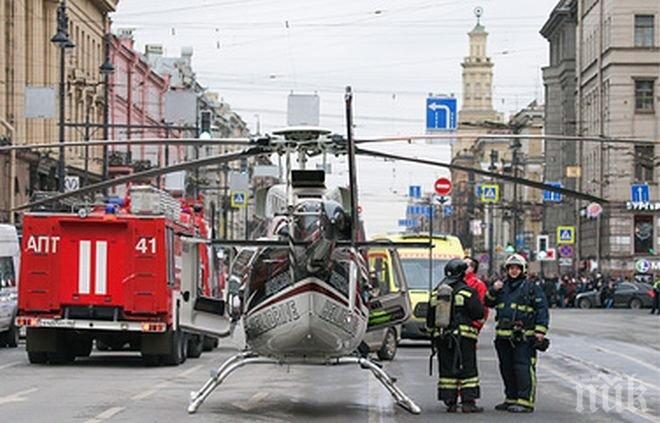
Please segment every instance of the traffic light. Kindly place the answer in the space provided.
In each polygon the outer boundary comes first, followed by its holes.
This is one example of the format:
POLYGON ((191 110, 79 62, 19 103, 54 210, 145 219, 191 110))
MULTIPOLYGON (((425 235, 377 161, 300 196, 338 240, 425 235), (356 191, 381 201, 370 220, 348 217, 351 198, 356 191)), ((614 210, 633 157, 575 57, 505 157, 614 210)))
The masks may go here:
POLYGON ((211 134, 211 111, 206 110, 202 110, 200 114, 200 129, 201 133, 207 132, 205 133, 211 134))

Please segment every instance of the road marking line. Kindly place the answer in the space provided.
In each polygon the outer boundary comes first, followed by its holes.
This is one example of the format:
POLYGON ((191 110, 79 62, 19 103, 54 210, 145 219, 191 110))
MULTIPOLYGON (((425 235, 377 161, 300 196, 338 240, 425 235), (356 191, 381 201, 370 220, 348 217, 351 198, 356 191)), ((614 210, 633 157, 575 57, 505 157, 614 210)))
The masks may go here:
POLYGON ((186 377, 195 372, 199 370, 204 366, 201 365, 196 365, 198 366, 191 367, 191 368, 184 371, 175 376, 175 378, 184 377, 186 377))
MULTIPOLYGON (((576 386, 580 385, 585 386, 580 380, 572 377, 560 371, 555 369, 550 365, 546 364, 541 368, 557 376, 567 382, 576 386)), ((656 422, 656 417, 653 416, 644 412, 628 406, 623 406, 622 408, 630 413, 642 418, 643 418, 652 422, 656 422)))
POLYGON ((595 347, 596 351, 603 352, 609 354, 615 355, 633 362, 657 372, 660 372, 660 367, 658 367, 638 359, 623 353, 621 353, 611 350, 606 350, 600 347, 595 347))
POLYGON ((96 423, 109 419, 124 410, 125 410, 125 407, 112 407, 99 414, 93 418, 86 421, 85 423, 96 423))
POLYGON ((0 370, 2 370, 11 367, 16 366, 14 365, 22 364, 22 362, 18 361, 17 362, 13 362, 2 365, 0 365, 0 370))
POLYGON ((655 390, 660 391, 660 386, 655 385, 642 380, 631 375, 626 374, 612 369, 607 368, 598 364, 592 363, 567 353, 559 352, 558 354, 568 360, 580 363, 584 366, 590 368, 594 369, 600 372, 605 374, 616 375, 623 378, 628 378, 633 381, 640 384, 655 390))
POLYGON ((0 405, 9 403, 26 401, 28 399, 25 396, 38 390, 38 388, 32 388, 14 393, 0 398, 0 405))
POLYGON ((164 381, 158 384, 153 388, 142 392, 135 395, 131 397, 131 400, 137 401, 145 399, 156 393, 161 390, 167 387, 176 379, 186 377, 203 368, 203 365, 197 365, 175 375, 172 379, 164 381))

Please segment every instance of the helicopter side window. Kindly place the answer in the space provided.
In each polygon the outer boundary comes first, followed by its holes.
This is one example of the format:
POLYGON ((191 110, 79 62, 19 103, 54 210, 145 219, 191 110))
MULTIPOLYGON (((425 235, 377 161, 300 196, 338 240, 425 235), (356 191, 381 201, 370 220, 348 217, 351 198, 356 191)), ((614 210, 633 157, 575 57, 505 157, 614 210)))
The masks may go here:
POLYGON ((326 202, 326 213, 328 217, 332 220, 334 227, 337 232, 339 238, 344 240, 350 238, 350 228, 348 215, 346 213, 339 204, 333 201, 326 202))

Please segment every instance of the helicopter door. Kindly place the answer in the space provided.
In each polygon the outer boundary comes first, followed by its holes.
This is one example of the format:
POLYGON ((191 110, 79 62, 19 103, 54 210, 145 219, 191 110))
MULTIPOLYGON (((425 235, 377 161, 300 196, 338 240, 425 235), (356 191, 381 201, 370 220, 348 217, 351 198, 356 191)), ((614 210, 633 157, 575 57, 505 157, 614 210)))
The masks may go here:
POLYGON ((370 301, 370 311, 367 331, 371 331, 397 325, 407 321, 411 315, 411 306, 407 286, 399 256, 395 249, 388 250, 375 250, 369 252, 369 267, 372 278, 373 294, 370 301))
POLYGON ((187 331, 221 337, 230 335, 230 323, 225 311, 225 301, 218 298, 212 298, 204 295, 204 282, 203 278, 208 277, 210 272, 204 270, 197 243, 184 240, 182 251, 181 296, 179 303, 179 327, 187 331))

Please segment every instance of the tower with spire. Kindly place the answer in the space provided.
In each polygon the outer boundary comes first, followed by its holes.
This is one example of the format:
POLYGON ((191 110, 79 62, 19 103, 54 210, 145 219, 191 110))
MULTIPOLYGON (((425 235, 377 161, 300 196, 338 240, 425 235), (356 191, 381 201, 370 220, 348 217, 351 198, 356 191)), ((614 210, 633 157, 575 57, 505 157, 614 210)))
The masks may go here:
POLYGON ((469 55, 465 57, 462 63, 463 99, 459 117, 459 123, 465 123, 469 122, 473 124, 488 121, 499 121, 501 116, 493 109, 492 98, 493 62, 487 55, 487 43, 488 33, 480 21, 483 11, 479 6, 475 10, 477 21, 475 26, 469 33, 469 55))

